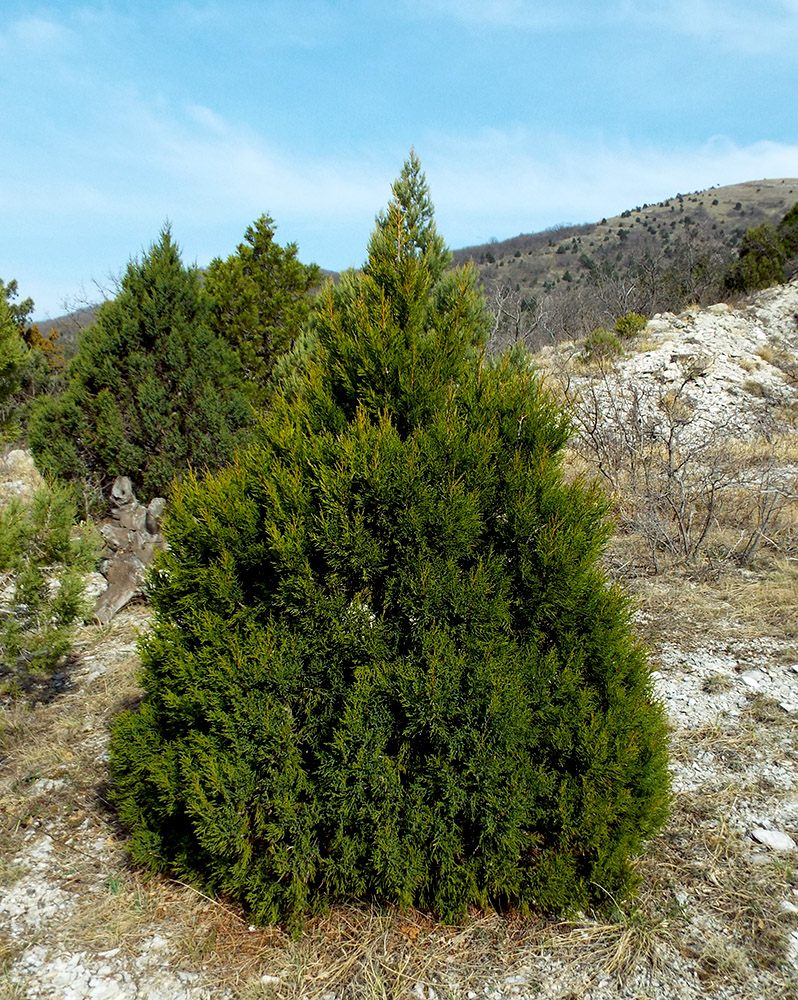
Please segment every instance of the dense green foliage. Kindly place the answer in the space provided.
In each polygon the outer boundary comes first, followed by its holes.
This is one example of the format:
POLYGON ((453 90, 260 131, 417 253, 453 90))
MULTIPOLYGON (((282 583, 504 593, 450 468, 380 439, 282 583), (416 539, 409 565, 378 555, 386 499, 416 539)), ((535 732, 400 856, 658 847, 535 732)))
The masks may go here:
POLYGON ((34 409, 29 428, 30 445, 39 468, 46 475, 77 483, 87 495, 100 498, 118 475, 129 475, 140 498, 169 494, 173 477, 189 467, 216 469, 229 460, 251 423, 251 410, 241 388, 241 367, 235 352, 210 330, 207 299, 202 294, 196 270, 184 267, 168 227, 146 255, 128 266, 118 297, 102 305, 95 325, 83 333, 77 354, 69 364, 67 386, 60 398, 43 397, 34 409))
POLYGON ((110 742, 113 796, 130 834, 133 859, 245 903, 256 921, 300 920, 326 901, 371 898, 430 908, 444 919, 460 919, 469 904, 567 909, 620 898, 632 885, 629 860, 665 818, 667 783, 664 716, 652 696, 645 656, 631 634, 626 603, 596 566, 607 533, 605 500, 595 489, 563 482, 560 459, 570 428, 518 354, 488 365, 481 354, 489 323, 472 268, 450 271, 418 161, 412 155, 372 236, 365 269, 325 288, 315 314, 312 348, 301 355, 301 378, 276 395, 259 443, 214 476, 187 476, 173 492, 166 528, 169 546, 151 579, 154 631, 142 644, 144 700, 139 711, 119 716, 110 742))
POLYGON ((590 362, 615 358, 623 353, 623 345, 619 334, 605 328, 596 328, 585 339, 582 355, 585 361, 590 362))
POLYGON ((725 285, 728 291, 746 293, 784 282, 787 276, 787 264, 798 256, 798 202, 783 218, 776 227, 767 223, 748 229, 741 243, 737 260, 729 268, 725 276, 725 285))
POLYGON ((776 228, 768 223, 747 229, 740 246, 738 258, 728 270, 724 279, 726 288, 733 292, 750 292, 783 282, 785 278, 784 264, 786 259, 784 249, 776 228))
POLYGON ((631 339, 638 335, 646 326, 648 322, 646 316, 633 311, 629 311, 622 315, 617 317, 614 324, 615 332, 620 336, 627 339, 631 339))
POLYGON ((0 281, 0 440, 7 436, 13 436, 17 426, 16 419, 16 411, 18 404, 17 394, 22 384, 27 367, 29 353, 22 337, 8 300, 2 292, 3 286, 0 281))
POLYGON ((785 215, 777 227, 777 232, 788 260, 798 256, 798 202, 785 215))
POLYGON ((87 523, 76 528, 76 508, 68 490, 63 487, 53 486, 39 489, 30 504, 14 498, 0 513, 0 578, 4 592, 0 610, 0 675, 16 684, 31 674, 52 672, 69 651, 76 621, 89 610, 84 597, 84 576, 96 564, 99 548, 93 529, 87 523))
POLYGON ((276 359, 291 348, 310 312, 312 303, 309 292, 319 281, 319 267, 302 264, 297 258, 297 245, 292 243, 283 248, 275 241, 274 220, 262 215, 245 233, 245 240, 227 260, 213 259, 205 275, 205 290, 212 300, 211 321, 214 331, 236 349, 242 362, 246 388, 253 402, 262 403, 266 397, 266 386, 276 359))

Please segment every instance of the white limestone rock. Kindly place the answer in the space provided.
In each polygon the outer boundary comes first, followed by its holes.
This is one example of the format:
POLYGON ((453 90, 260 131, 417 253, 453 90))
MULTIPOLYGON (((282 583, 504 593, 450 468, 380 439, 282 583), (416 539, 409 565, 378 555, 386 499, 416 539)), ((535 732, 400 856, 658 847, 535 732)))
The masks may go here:
POLYGON ((774 851, 791 851, 795 849, 796 845, 795 841, 787 834, 780 831, 761 828, 756 828, 751 831, 751 836, 754 841, 765 846, 774 851))

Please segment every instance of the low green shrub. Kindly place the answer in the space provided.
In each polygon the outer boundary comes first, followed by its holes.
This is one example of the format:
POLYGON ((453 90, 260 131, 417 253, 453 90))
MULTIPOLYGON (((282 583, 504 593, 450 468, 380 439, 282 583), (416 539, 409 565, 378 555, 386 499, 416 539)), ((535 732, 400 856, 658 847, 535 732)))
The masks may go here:
POLYGON ((623 338, 630 339, 638 335, 646 326, 648 321, 645 315, 630 311, 625 314, 616 318, 615 323, 615 332, 623 338))
POLYGON ((604 328, 596 328, 585 339, 582 353, 582 357, 588 362, 601 359, 610 359, 620 356, 623 352, 623 346, 618 334, 604 328))
POLYGON ((62 486, 45 486, 38 490, 29 504, 15 498, 0 513, 0 667, 6 686, 31 676, 50 673, 62 664, 71 647, 76 624, 89 610, 84 594, 86 574, 96 566, 99 550, 98 540, 91 524, 76 525, 76 507, 70 493, 62 486))
POLYGON ((425 181, 413 156, 394 187, 394 197, 371 238, 367 265, 323 292, 315 314, 313 350, 303 352, 290 393, 277 391, 259 443, 212 477, 188 476, 173 490, 165 530, 169 543, 150 580, 155 627, 142 646, 144 699, 139 711, 123 713, 114 724, 111 745, 112 796, 131 835, 132 859, 243 903, 256 921, 300 925, 305 915, 336 900, 373 899, 428 908, 445 920, 459 920, 470 905, 565 911, 615 902, 635 884, 630 860, 665 817, 668 786, 664 717, 653 695, 645 656, 631 631, 627 601, 607 581, 597 562, 607 537, 606 500, 594 487, 564 483, 560 461, 570 428, 518 353, 488 365, 482 349, 490 327, 473 268, 447 270, 449 257, 433 225, 425 181))

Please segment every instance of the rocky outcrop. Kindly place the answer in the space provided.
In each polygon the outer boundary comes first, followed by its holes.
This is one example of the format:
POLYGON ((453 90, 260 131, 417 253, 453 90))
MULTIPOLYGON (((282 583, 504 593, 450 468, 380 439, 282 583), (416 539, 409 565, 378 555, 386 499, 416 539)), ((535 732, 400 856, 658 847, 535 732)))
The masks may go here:
POLYGON ((746 303, 734 306, 725 303, 688 309, 677 316, 671 313, 655 314, 638 337, 624 343, 624 353, 597 366, 582 364, 583 347, 580 342, 558 344, 543 349, 536 358, 540 372, 566 385, 568 400, 591 410, 591 417, 635 418, 651 426, 666 425, 663 416, 676 400, 685 418, 678 417, 680 439, 704 441, 712 437, 746 439, 768 434, 781 427, 793 427, 798 409, 798 280, 760 292, 746 303))
POLYGON ((94 613, 95 619, 102 624, 109 622, 115 613, 135 597, 143 593, 146 571, 157 550, 165 547, 165 540, 160 532, 160 524, 166 501, 162 498, 154 498, 148 506, 139 503, 134 494, 129 477, 118 477, 113 486, 111 500, 113 508, 111 518, 100 527, 100 533, 106 545, 99 569, 107 581, 108 587, 98 598, 94 613))
POLYGON ((644 350, 634 350, 618 364, 621 381, 638 385, 656 382, 667 392, 689 379, 688 398, 698 414, 697 426, 704 432, 743 436, 759 433, 763 426, 777 423, 780 417, 791 423, 798 392, 798 281, 760 292, 748 305, 733 307, 723 303, 705 308, 696 307, 676 316, 668 313, 655 315, 641 334, 644 350))
POLYGON ((36 468, 31 454, 27 451, 20 449, 13 449, 0 459, 0 503, 6 503, 13 498, 19 498, 25 500, 31 500, 34 494, 44 483, 36 468))

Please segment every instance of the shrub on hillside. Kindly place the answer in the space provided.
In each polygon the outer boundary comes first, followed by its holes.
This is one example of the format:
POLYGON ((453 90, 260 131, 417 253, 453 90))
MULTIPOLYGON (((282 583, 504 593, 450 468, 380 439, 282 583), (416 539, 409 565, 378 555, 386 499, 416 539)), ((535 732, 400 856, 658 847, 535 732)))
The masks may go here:
POLYGON ((76 505, 64 487, 46 486, 38 490, 29 504, 15 498, 0 513, 0 675, 16 683, 37 675, 51 673, 63 660, 71 647, 75 624, 89 609, 84 596, 85 576, 96 565, 99 549, 98 541, 90 525, 76 525, 76 505))
POLYGON ((614 358, 623 354, 623 345, 618 334, 605 328, 596 328, 585 339, 582 355, 585 361, 589 362, 614 358))
POLYGON ((785 252, 786 262, 785 269, 789 278, 794 277, 798 268, 798 203, 796 203, 785 215, 777 227, 777 232, 785 252))
POLYGON ((312 349, 304 352, 291 392, 278 392, 259 443, 213 477, 188 476, 175 488, 165 529, 170 545, 151 578, 154 630, 142 645, 144 697, 140 710, 119 716, 110 742, 113 797, 130 834, 133 859, 244 903, 258 922, 297 921, 328 901, 370 898, 431 909, 445 920, 459 919, 470 904, 565 910, 615 901, 633 885, 630 859, 663 822, 668 787, 664 716, 653 700, 645 655, 631 633, 627 604, 596 564, 607 536, 604 499, 595 489, 562 481, 561 456, 570 428, 518 353, 488 365, 481 351, 489 324, 472 268, 447 271, 449 256, 434 226, 426 184, 414 155, 395 184, 387 212, 379 216, 364 270, 326 287, 316 313, 312 349))
POLYGON ((621 337, 627 339, 631 339, 638 335, 647 325, 647 318, 643 315, 630 310, 629 312, 617 317, 615 321, 615 332, 621 337))
POLYGON ((46 476, 77 483, 87 497, 98 501, 120 474, 131 478, 137 495, 146 501, 157 495, 168 495, 173 477, 189 467, 216 469, 230 459, 236 446, 243 442, 251 422, 251 410, 241 388, 241 363, 233 350, 209 330, 208 302, 201 292, 196 270, 184 268, 168 227, 146 255, 128 266, 118 297, 102 305, 95 325, 82 333, 77 354, 69 365, 67 387, 60 398, 43 397, 34 408, 29 425, 29 442, 38 466, 46 476))
POLYGON ((768 222, 748 229, 741 242, 737 260, 729 267, 724 278, 724 284, 727 291, 747 293, 781 283, 785 280, 784 264, 786 259, 784 249, 776 229, 768 222))
POLYGON ((733 292, 750 292, 784 282, 788 276, 794 276, 795 259, 798 254, 798 202, 785 215, 776 227, 767 222, 747 230, 741 243, 737 259, 727 270, 724 280, 726 290, 733 292))

